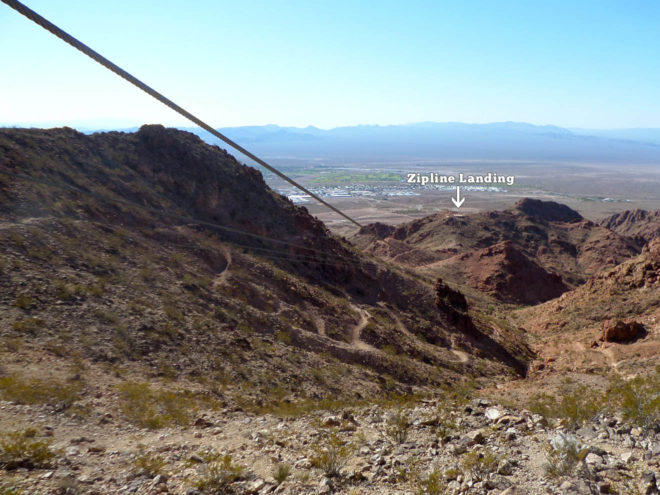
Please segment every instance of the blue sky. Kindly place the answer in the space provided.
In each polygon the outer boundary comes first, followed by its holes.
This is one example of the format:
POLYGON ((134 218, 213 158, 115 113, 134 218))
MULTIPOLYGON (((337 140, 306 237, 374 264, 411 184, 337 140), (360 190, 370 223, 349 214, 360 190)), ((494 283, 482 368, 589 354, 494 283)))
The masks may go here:
MULTIPOLYGON (((24 3, 215 127, 270 124, 329 128, 342 125, 448 121, 473 122, 516 121, 572 127, 603 128, 660 127, 660 1, 532 1, 304 1, 116 0, 25 0, 24 3)), ((90 125, 108 127, 160 122, 167 125, 188 125, 185 120, 1 3, 0 8, 0 124, 90 125)))

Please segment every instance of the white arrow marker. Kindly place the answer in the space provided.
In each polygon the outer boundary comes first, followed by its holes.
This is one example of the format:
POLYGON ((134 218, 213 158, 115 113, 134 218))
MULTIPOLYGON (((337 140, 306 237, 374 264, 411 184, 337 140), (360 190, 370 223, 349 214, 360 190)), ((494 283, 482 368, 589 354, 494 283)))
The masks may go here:
POLYGON ((456 186, 456 198, 451 198, 454 205, 458 208, 460 208, 465 200, 465 198, 461 199, 460 196, 460 186, 456 186))

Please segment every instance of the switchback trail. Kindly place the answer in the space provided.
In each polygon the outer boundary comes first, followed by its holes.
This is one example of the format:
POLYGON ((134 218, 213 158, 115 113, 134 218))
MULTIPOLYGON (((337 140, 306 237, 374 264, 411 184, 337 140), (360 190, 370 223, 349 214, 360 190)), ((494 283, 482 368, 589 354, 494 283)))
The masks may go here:
MULTIPOLYGON (((378 306, 385 310, 395 323, 398 330, 416 341, 416 342, 426 346, 434 351, 437 351, 437 347, 422 340, 411 332, 407 328, 395 312, 390 309, 385 303, 379 301, 378 306)), ((470 356, 467 352, 451 349, 447 349, 458 357, 458 361, 453 362, 465 363, 469 362, 470 356)))
POLYGON ((225 258, 227 263, 223 270, 217 275, 212 286, 216 288, 220 285, 226 283, 230 274, 229 269, 232 263, 231 250, 223 245, 222 252, 225 258))
POLYGON ((361 333, 363 329, 367 326, 371 317, 369 313, 365 310, 361 308, 354 304, 352 304, 352 308, 360 314, 360 321, 355 325, 351 331, 351 342, 355 347, 366 350, 377 350, 372 346, 366 343, 361 340, 361 333))

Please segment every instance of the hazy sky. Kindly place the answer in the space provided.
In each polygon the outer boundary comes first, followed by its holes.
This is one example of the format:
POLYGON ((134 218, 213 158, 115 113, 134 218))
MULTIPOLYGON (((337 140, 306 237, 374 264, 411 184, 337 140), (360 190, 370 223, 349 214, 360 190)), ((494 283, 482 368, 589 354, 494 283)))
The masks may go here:
MULTIPOLYGON (((427 121, 493 122, 514 121, 593 128, 660 127, 660 2, 629 0, 414 1, 308 0, 251 1, 191 0, 24 0, 25 4, 215 127, 269 124, 328 127, 359 124, 388 124, 427 121)), ((0 2, 0 124, 86 124, 107 127, 159 122, 169 125, 187 125, 186 121, 0 2)))

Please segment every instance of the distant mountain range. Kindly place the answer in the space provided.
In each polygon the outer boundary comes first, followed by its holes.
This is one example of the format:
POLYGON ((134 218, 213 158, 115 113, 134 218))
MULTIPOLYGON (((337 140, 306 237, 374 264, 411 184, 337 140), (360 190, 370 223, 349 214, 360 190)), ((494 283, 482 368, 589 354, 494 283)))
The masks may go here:
MULTIPOLYGON (((607 163, 639 163, 660 164, 660 129, 634 129, 595 131, 510 122, 485 124, 443 123, 426 122, 413 124, 384 126, 366 125, 330 129, 281 127, 275 125, 236 127, 219 129, 224 134, 259 154, 268 157, 309 159, 391 161, 402 160, 457 159, 556 161, 607 163)), ((201 130, 187 128, 212 144, 221 144, 216 138, 201 130)))
MULTIPOLYGON (((381 161, 385 162, 419 160, 514 160, 550 162, 574 162, 610 164, 630 163, 660 165, 660 128, 647 128, 608 130, 570 129, 549 125, 540 126, 526 123, 508 122, 481 124, 423 122, 411 124, 381 126, 377 125, 365 125, 342 127, 326 130, 311 126, 303 128, 269 125, 219 128, 222 133, 259 155, 269 159, 282 158, 305 160, 321 159, 335 162, 350 161, 381 161)), ((211 144, 225 145, 204 130, 186 127, 181 129, 195 133, 211 144)), ((83 132, 92 133, 96 128, 77 127, 83 132)), ((134 132, 138 127, 120 130, 134 132)))

